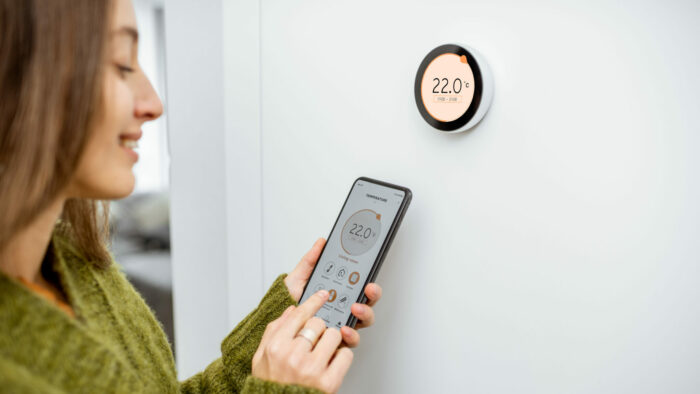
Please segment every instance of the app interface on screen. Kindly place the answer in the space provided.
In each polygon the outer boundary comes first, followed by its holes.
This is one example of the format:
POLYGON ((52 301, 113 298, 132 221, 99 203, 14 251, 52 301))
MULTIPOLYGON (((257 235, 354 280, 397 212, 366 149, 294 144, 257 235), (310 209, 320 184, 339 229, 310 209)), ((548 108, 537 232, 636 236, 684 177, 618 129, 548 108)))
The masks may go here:
POLYGON ((346 324, 350 315, 350 307, 360 296, 369 273, 405 196, 403 191, 360 180, 354 184, 346 203, 320 257, 313 275, 300 302, 301 304, 310 296, 322 289, 328 290, 330 294, 328 302, 315 314, 326 322, 327 326, 339 328, 346 324))

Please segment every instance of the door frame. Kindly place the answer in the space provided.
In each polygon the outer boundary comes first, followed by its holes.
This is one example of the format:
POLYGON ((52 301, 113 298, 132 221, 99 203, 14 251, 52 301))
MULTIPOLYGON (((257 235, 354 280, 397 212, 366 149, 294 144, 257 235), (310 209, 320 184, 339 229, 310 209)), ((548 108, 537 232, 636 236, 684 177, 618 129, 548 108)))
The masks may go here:
POLYGON ((262 259, 262 212, 260 90, 260 5, 258 0, 242 0, 234 2, 219 0, 192 2, 184 0, 167 0, 164 4, 166 55, 166 84, 169 143, 171 162, 171 230, 175 343, 179 378, 185 378, 203 369, 220 355, 220 343, 233 328, 258 302, 264 290, 262 259))

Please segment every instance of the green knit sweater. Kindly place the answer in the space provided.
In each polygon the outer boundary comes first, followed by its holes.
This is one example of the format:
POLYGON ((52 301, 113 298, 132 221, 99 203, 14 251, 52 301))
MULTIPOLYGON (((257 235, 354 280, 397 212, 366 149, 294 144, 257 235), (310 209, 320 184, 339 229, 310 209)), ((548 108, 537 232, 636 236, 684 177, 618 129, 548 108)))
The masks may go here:
POLYGON ((178 382, 172 352, 160 325, 149 308, 114 263, 107 269, 98 268, 84 259, 70 243, 55 235, 53 239, 54 257, 53 267, 76 315, 73 319, 53 304, 4 274, 0 274, 0 393, 296 393, 321 393, 317 390, 294 385, 283 385, 251 377, 251 361, 267 324, 278 317, 287 306, 295 304, 283 281, 284 275, 278 277, 260 303, 221 343, 222 357, 211 363, 205 370, 182 382, 178 382))

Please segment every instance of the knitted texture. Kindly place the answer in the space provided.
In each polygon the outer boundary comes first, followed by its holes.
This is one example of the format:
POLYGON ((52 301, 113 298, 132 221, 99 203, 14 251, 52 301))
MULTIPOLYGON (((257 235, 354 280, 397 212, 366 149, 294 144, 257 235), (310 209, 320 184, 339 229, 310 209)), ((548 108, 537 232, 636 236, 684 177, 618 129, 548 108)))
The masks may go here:
POLYGON ((295 304, 283 281, 285 274, 278 277, 260 303, 224 340, 221 347, 222 357, 209 365, 205 370, 182 382, 178 382, 172 352, 162 328, 152 312, 115 264, 103 270, 88 262, 66 239, 54 235, 52 242, 55 256, 53 266, 76 316, 72 318, 56 306, 0 272, 0 391, 11 393, 292 393, 321 393, 317 390, 294 385, 283 385, 250 377, 252 359, 267 324, 278 317, 290 305, 295 304))

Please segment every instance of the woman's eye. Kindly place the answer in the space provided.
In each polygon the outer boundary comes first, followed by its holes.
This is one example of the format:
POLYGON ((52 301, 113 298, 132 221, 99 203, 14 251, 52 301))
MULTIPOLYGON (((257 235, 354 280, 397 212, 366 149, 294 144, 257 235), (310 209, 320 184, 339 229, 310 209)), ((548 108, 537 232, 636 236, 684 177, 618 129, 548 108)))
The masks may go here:
POLYGON ((116 66, 118 70, 122 77, 125 77, 127 74, 135 72, 134 71, 134 69, 132 67, 126 66, 119 64, 116 65, 116 66))

